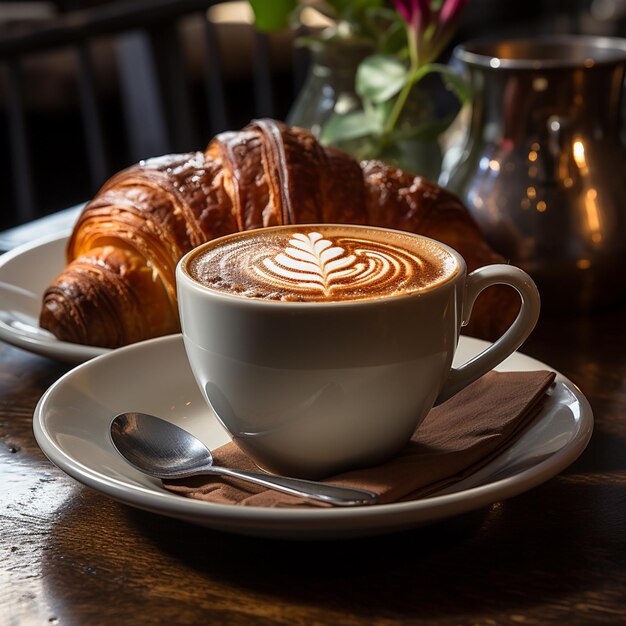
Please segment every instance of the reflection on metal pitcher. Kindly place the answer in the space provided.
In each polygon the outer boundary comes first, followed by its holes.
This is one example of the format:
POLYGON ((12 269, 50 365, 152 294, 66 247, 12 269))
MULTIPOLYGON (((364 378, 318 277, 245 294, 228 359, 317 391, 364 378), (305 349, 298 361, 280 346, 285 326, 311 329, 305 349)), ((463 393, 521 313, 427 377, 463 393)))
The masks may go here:
POLYGON ((440 181, 461 196, 493 246, 512 262, 529 272, 539 285, 546 310, 587 309, 612 303, 620 294, 626 293, 626 238, 626 157, 620 141, 620 103, 626 65, 626 39, 587 37, 556 37, 496 42, 473 42, 455 49, 455 57, 467 66, 475 93, 466 143, 458 162, 440 181))

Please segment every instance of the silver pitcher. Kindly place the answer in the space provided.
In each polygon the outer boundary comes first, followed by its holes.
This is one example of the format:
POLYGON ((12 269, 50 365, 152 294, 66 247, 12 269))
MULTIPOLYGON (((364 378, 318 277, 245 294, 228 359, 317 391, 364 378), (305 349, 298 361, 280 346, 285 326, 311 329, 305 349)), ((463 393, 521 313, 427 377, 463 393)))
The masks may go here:
POLYGON ((620 141, 621 100, 626 64, 626 39, 576 36, 561 36, 520 40, 466 43, 456 49, 454 55, 468 70, 473 90, 472 113, 460 159, 439 181, 461 196, 493 247, 513 263, 525 269, 537 281, 546 311, 583 311, 611 304, 626 295, 626 153, 620 141))

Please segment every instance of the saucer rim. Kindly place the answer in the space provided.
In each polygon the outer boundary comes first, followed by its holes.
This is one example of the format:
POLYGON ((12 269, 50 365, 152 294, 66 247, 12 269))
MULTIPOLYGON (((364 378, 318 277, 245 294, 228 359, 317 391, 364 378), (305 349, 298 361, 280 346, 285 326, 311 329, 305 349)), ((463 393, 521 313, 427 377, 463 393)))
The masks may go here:
MULTIPOLYGON (((454 492, 430 496, 418 500, 377 505, 369 507, 339 508, 273 508, 212 503, 181 497, 158 487, 152 488, 134 484, 102 474, 78 461, 57 445, 46 425, 46 413, 55 393, 84 369, 102 365, 107 360, 124 359, 125 352, 155 349, 167 350, 169 345, 178 342, 182 345, 182 335, 178 334, 158 338, 126 346, 88 361, 72 369, 56 381, 39 400, 33 416, 33 428, 37 442, 48 459, 74 479, 116 500, 137 508, 222 530, 259 536, 289 538, 316 538, 306 534, 311 532, 320 537, 334 537, 379 534, 414 527, 475 509, 517 495, 542 483, 559 473, 580 455, 588 444, 593 428, 593 413, 589 403, 578 387, 557 371, 556 383, 564 386, 571 392, 580 408, 576 432, 562 447, 535 465, 511 476, 454 492), (322 519, 325 523, 322 528, 316 527, 322 519), (344 523, 329 529, 331 523, 344 523), (351 523, 356 521, 360 526, 355 529, 351 523), (228 526, 233 521, 238 522, 236 527, 228 526), (297 528, 289 528, 295 522, 299 522, 297 528)), ((515 352, 538 369, 555 369, 531 357, 515 352)), ((489 342, 469 337, 461 337, 461 341, 473 343, 477 350, 488 346, 489 342)))

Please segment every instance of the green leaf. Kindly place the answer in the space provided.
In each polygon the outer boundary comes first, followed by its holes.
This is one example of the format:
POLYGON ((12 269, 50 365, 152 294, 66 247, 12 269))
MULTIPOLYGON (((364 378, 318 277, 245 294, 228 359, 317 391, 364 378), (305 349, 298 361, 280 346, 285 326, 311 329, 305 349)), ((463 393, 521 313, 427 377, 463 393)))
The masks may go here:
POLYGON ((394 57, 389 55, 377 54, 366 58, 358 67, 356 77, 356 91, 363 98, 376 103, 387 101, 398 93, 405 85, 408 75, 407 69, 404 64, 394 57))
POLYGON ((376 103, 366 99, 363 99, 363 109, 368 120, 369 126, 372 130, 372 134, 377 135, 381 135, 394 104, 394 100, 390 100, 380 103, 376 103))
POLYGON ((322 144, 326 145, 367 136, 376 131, 376 124, 364 111, 354 111, 346 114, 333 114, 324 125, 320 138, 322 144))
POLYGON ((298 0, 248 0, 251 6, 255 17, 255 25, 258 30, 265 32, 271 32, 287 28, 289 25, 289 19, 292 12, 298 4, 298 0))

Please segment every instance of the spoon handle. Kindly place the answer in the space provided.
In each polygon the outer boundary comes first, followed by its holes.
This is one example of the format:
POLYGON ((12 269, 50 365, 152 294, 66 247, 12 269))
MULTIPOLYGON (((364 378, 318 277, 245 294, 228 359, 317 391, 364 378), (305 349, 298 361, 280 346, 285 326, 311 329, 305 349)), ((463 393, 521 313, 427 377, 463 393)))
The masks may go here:
POLYGON ((369 491, 332 484, 280 476, 276 475, 236 470, 224 467, 210 466, 197 473, 213 473, 240 479, 292 495, 318 500, 337 506, 349 506, 374 504, 377 500, 377 495, 369 491))

